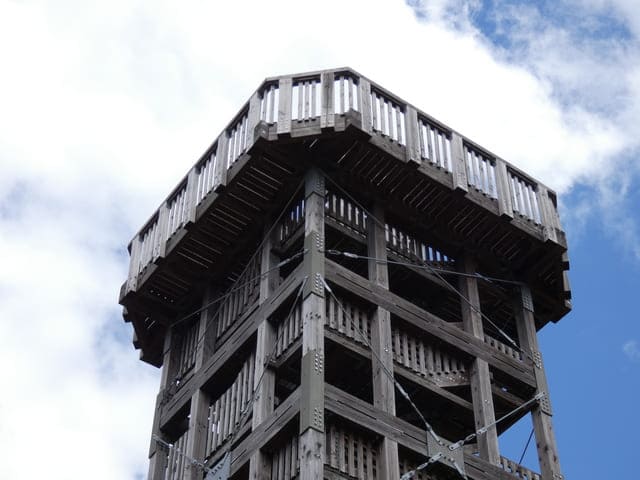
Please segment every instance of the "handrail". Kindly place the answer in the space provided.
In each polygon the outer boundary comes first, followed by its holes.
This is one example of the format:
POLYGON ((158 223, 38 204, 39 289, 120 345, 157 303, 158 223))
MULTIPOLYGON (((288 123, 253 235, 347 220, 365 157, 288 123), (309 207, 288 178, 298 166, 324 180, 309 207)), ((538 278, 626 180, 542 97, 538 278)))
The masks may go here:
POLYGON ((140 277, 150 265, 165 256, 167 243, 179 230, 196 220, 196 210, 205 198, 220 191, 227 184, 227 172, 256 142, 255 127, 261 122, 275 126, 278 134, 289 134, 299 123, 318 122, 324 127, 332 125, 334 116, 344 115, 350 111, 359 112, 362 120, 361 128, 372 135, 384 138, 405 149, 410 160, 451 174, 451 187, 497 200, 500 215, 530 223, 533 228, 539 228, 546 240, 557 241, 556 230, 560 228, 555 201, 555 193, 490 152, 480 148, 471 141, 351 69, 341 68, 303 74, 267 78, 188 173, 140 231, 134 237, 129 246, 131 263, 125 292, 135 291, 140 277))

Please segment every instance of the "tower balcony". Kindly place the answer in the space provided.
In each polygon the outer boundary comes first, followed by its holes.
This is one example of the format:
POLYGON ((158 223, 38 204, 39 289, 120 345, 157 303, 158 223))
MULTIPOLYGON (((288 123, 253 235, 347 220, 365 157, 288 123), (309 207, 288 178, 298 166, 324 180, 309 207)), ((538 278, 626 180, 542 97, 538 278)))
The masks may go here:
MULTIPOLYGON (((531 176, 349 68, 267 78, 129 243, 130 268, 120 293, 125 319, 134 325, 134 345, 141 350, 142 360, 160 366, 166 329, 188 308, 201 302, 205 283, 219 282, 221 286, 234 282, 247 266, 236 261, 246 252, 254 249, 267 228, 278 219, 284 242, 298 226, 302 206, 292 202, 305 170, 312 166, 320 168, 328 179, 327 186, 336 192, 345 187, 358 192, 362 205, 383 201, 394 233, 387 241, 391 256, 416 262, 427 259, 441 261, 444 267, 462 249, 473 251, 478 260, 478 274, 524 282, 530 286, 537 314, 537 327, 559 319, 571 309, 566 238, 559 221, 556 194, 531 176), (284 219, 277 214, 287 208, 284 219), (428 238, 428 246, 417 239, 428 238)), ((356 204, 327 204, 333 222, 355 237, 366 236, 362 209, 356 204)))

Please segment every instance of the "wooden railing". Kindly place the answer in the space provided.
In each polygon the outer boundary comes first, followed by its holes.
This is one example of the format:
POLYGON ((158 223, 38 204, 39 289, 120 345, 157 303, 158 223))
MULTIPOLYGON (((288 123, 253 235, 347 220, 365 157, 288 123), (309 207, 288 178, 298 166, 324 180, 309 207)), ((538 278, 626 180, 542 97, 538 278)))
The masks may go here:
POLYGON ((166 233, 166 239, 168 239, 180 228, 185 224, 188 218, 187 199, 187 186, 185 182, 168 202, 168 213, 166 233))
POLYGON ((418 128, 420 144, 420 150, 422 158, 443 169, 450 172, 452 171, 451 134, 447 132, 425 119, 420 117, 418 120, 418 128))
POLYGON ((455 263, 453 259, 434 247, 423 241, 419 240, 396 227, 385 224, 385 236, 387 248, 394 253, 408 260, 413 263, 422 264, 429 264, 435 266, 443 266, 452 268, 455 263))
POLYGON ((221 301, 217 310, 214 315, 217 322, 216 333, 216 338, 221 337, 241 316, 246 310, 250 306, 257 300, 259 294, 260 272, 260 255, 254 255, 242 273, 226 292, 225 299, 221 301))
POLYGON ((175 361, 175 371, 173 383, 180 386, 182 379, 195 367, 198 342, 199 321, 195 321, 187 328, 176 333, 177 338, 175 338, 176 352, 173 361, 175 361))
POLYGON ((394 362, 423 377, 428 378, 436 382, 445 381, 466 381, 468 377, 468 369, 463 360, 424 339, 414 335, 397 326, 392 323, 392 349, 394 362))
POLYGON ((334 114, 344 114, 350 110, 359 111, 358 88, 357 78, 351 74, 347 73, 336 73, 334 81, 334 114))
POLYGON ((467 172, 468 184, 491 198, 498 199, 498 194, 496 180, 496 174, 495 161, 469 145, 465 145, 464 149, 467 168, 467 172))
POLYGON ((398 103, 379 91, 371 89, 371 118, 373 130, 380 132, 382 135, 391 139, 402 145, 406 145, 406 136, 405 115, 404 108, 398 103))
POLYGON ((278 119, 279 93, 279 85, 276 83, 266 84, 261 93, 260 120, 270 124, 276 123, 278 119))
POLYGON ((163 480, 183 480, 189 463, 185 456, 189 433, 187 429, 173 444, 172 448, 169 449, 168 454, 166 467, 163 480))
POLYGON ((288 441, 273 452, 271 466, 271 480, 292 480, 297 478, 300 466, 298 454, 298 435, 293 435, 288 441))
MULTIPOLYGON (((158 210, 135 236, 130 245, 131 264, 125 293, 137 289, 140 276, 145 274, 147 267, 165 255, 166 242, 190 221, 196 221, 196 206, 227 183, 227 172, 255 142, 255 127, 261 121, 276 127, 278 134, 288 134, 300 123, 320 118, 325 125, 331 124, 325 119, 329 115, 340 115, 353 111, 358 112, 362 120, 361 128, 371 134, 390 139, 399 146, 417 154, 426 163, 451 173, 452 188, 470 188, 490 198, 497 199, 501 215, 520 218, 530 222, 550 239, 555 239, 555 229, 559 228, 554 194, 545 187, 497 157, 475 147, 473 143, 351 70, 340 69, 299 76, 286 76, 267 79, 227 127, 179 184, 180 188, 167 198, 158 210)), ((362 230, 363 224, 354 224, 355 229, 362 230)))
POLYGON ((341 225, 353 231, 362 236, 366 236, 367 232, 367 214, 359 207, 347 199, 330 191, 326 193, 325 210, 326 215, 341 225))
POLYGON ((326 464, 351 478, 363 480, 378 480, 378 460, 377 456, 378 444, 374 437, 340 426, 336 423, 329 425, 326 431, 326 464))
POLYGON ((251 400, 254 382, 255 355, 253 351, 246 360, 231 386, 209 405, 205 455, 207 457, 219 449, 229 438, 233 434, 245 408, 251 400))
POLYGON ((484 337, 484 342, 490 346, 507 355, 517 360, 521 361, 523 360, 523 356, 521 352, 501 342, 490 336, 485 334, 484 337))
MULTIPOLYGON (((415 470, 422 462, 414 461, 408 459, 400 455, 399 460, 399 472, 401 476, 408 472, 415 470)), ((415 472, 412 478, 416 480, 434 480, 434 477, 428 473, 428 469, 424 470, 420 470, 415 472)))
POLYGON ((320 116, 321 102, 321 93, 320 76, 297 80, 294 81, 292 91, 292 107, 291 116, 292 120, 296 120, 300 121, 312 119, 320 116))
POLYGON ((537 224, 541 224, 541 216, 536 189, 536 185, 508 169, 510 184, 510 188, 513 207, 513 212, 533 221, 537 224))
POLYGON ((241 154, 245 152, 249 144, 249 134, 248 127, 249 129, 248 113, 244 113, 228 131, 227 148, 227 169, 231 167, 235 161, 239 158, 241 154))
POLYGON ((330 329, 346 337, 359 344, 368 345, 371 341, 371 322, 370 313, 365 309, 337 295, 338 301, 331 295, 325 298, 326 315, 325 316, 325 326, 330 329))
POLYGON ((536 473, 517 463, 507 458, 500 456, 500 467, 504 470, 523 480, 540 480, 541 478, 540 474, 536 473))
POLYGON ((281 245, 287 242, 299 229, 303 227, 305 218, 305 207, 304 198, 301 198, 292 205, 288 213, 283 216, 276 230, 277 238, 278 243, 281 245))
POLYGON ((298 301, 288 317, 284 318, 277 323, 276 328, 276 346, 275 357, 277 358, 284 354, 296 341, 302 334, 302 307, 300 302, 298 301))

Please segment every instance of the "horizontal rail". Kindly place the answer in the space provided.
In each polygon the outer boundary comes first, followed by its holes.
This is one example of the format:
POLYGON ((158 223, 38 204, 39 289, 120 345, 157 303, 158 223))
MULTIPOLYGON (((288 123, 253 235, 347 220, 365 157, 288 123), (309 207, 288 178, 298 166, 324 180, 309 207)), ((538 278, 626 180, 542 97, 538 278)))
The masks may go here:
POLYGON ((523 480, 540 480, 541 478, 540 474, 536 473, 517 463, 505 457, 500 456, 500 467, 507 472, 513 474, 514 476, 523 480))
MULTIPOLYGON (((286 76, 266 80, 183 180, 140 231, 134 237, 130 246, 131 263, 125 293, 136 291, 140 278, 149 266, 164 256, 167 242, 190 221, 196 221, 196 207, 226 184, 228 172, 256 141, 255 128, 260 122, 277 126, 277 134, 288 134, 300 123, 322 118, 325 126, 333 124, 324 117, 342 115, 351 111, 358 112, 362 119, 361 129, 374 135, 389 139, 401 148, 416 152, 417 160, 449 173, 453 188, 470 189, 499 202, 501 214, 522 219, 545 232, 546 238, 555 239, 555 230, 560 228, 553 193, 499 158, 479 149, 472 142, 349 69, 339 69, 294 77, 286 76)), ((363 212, 352 212, 353 218, 332 203, 329 210, 347 224, 363 234, 366 220, 363 212)))

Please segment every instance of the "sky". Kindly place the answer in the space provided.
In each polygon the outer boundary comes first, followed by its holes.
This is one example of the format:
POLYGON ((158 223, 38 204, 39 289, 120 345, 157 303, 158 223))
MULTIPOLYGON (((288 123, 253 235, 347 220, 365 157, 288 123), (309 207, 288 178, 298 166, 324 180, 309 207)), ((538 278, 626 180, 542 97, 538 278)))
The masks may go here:
MULTIPOLYGON (((541 343, 549 380, 561 463, 566 479, 637 478, 636 443, 640 422, 637 407, 640 394, 640 327, 637 308, 640 267, 640 14, 636 0, 460 0, 406 1, 394 0, 230 2, 109 0, 0 1, 0 363, 3 367, 0 401, 0 479, 48 478, 54 480, 86 478, 88 470, 95 479, 145 479, 153 408, 159 382, 159 370, 139 361, 131 342, 131 326, 123 322, 117 297, 128 268, 127 243, 265 77, 348 65, 557 190, 563 224, 569 239, 574 310, 563 320, 542 330, 541 343)), ((523 421, 500 441, 503 454, 518 461, 531 427, 523 421)), ((533 444, 522 462, 537 469, 533 444)))

